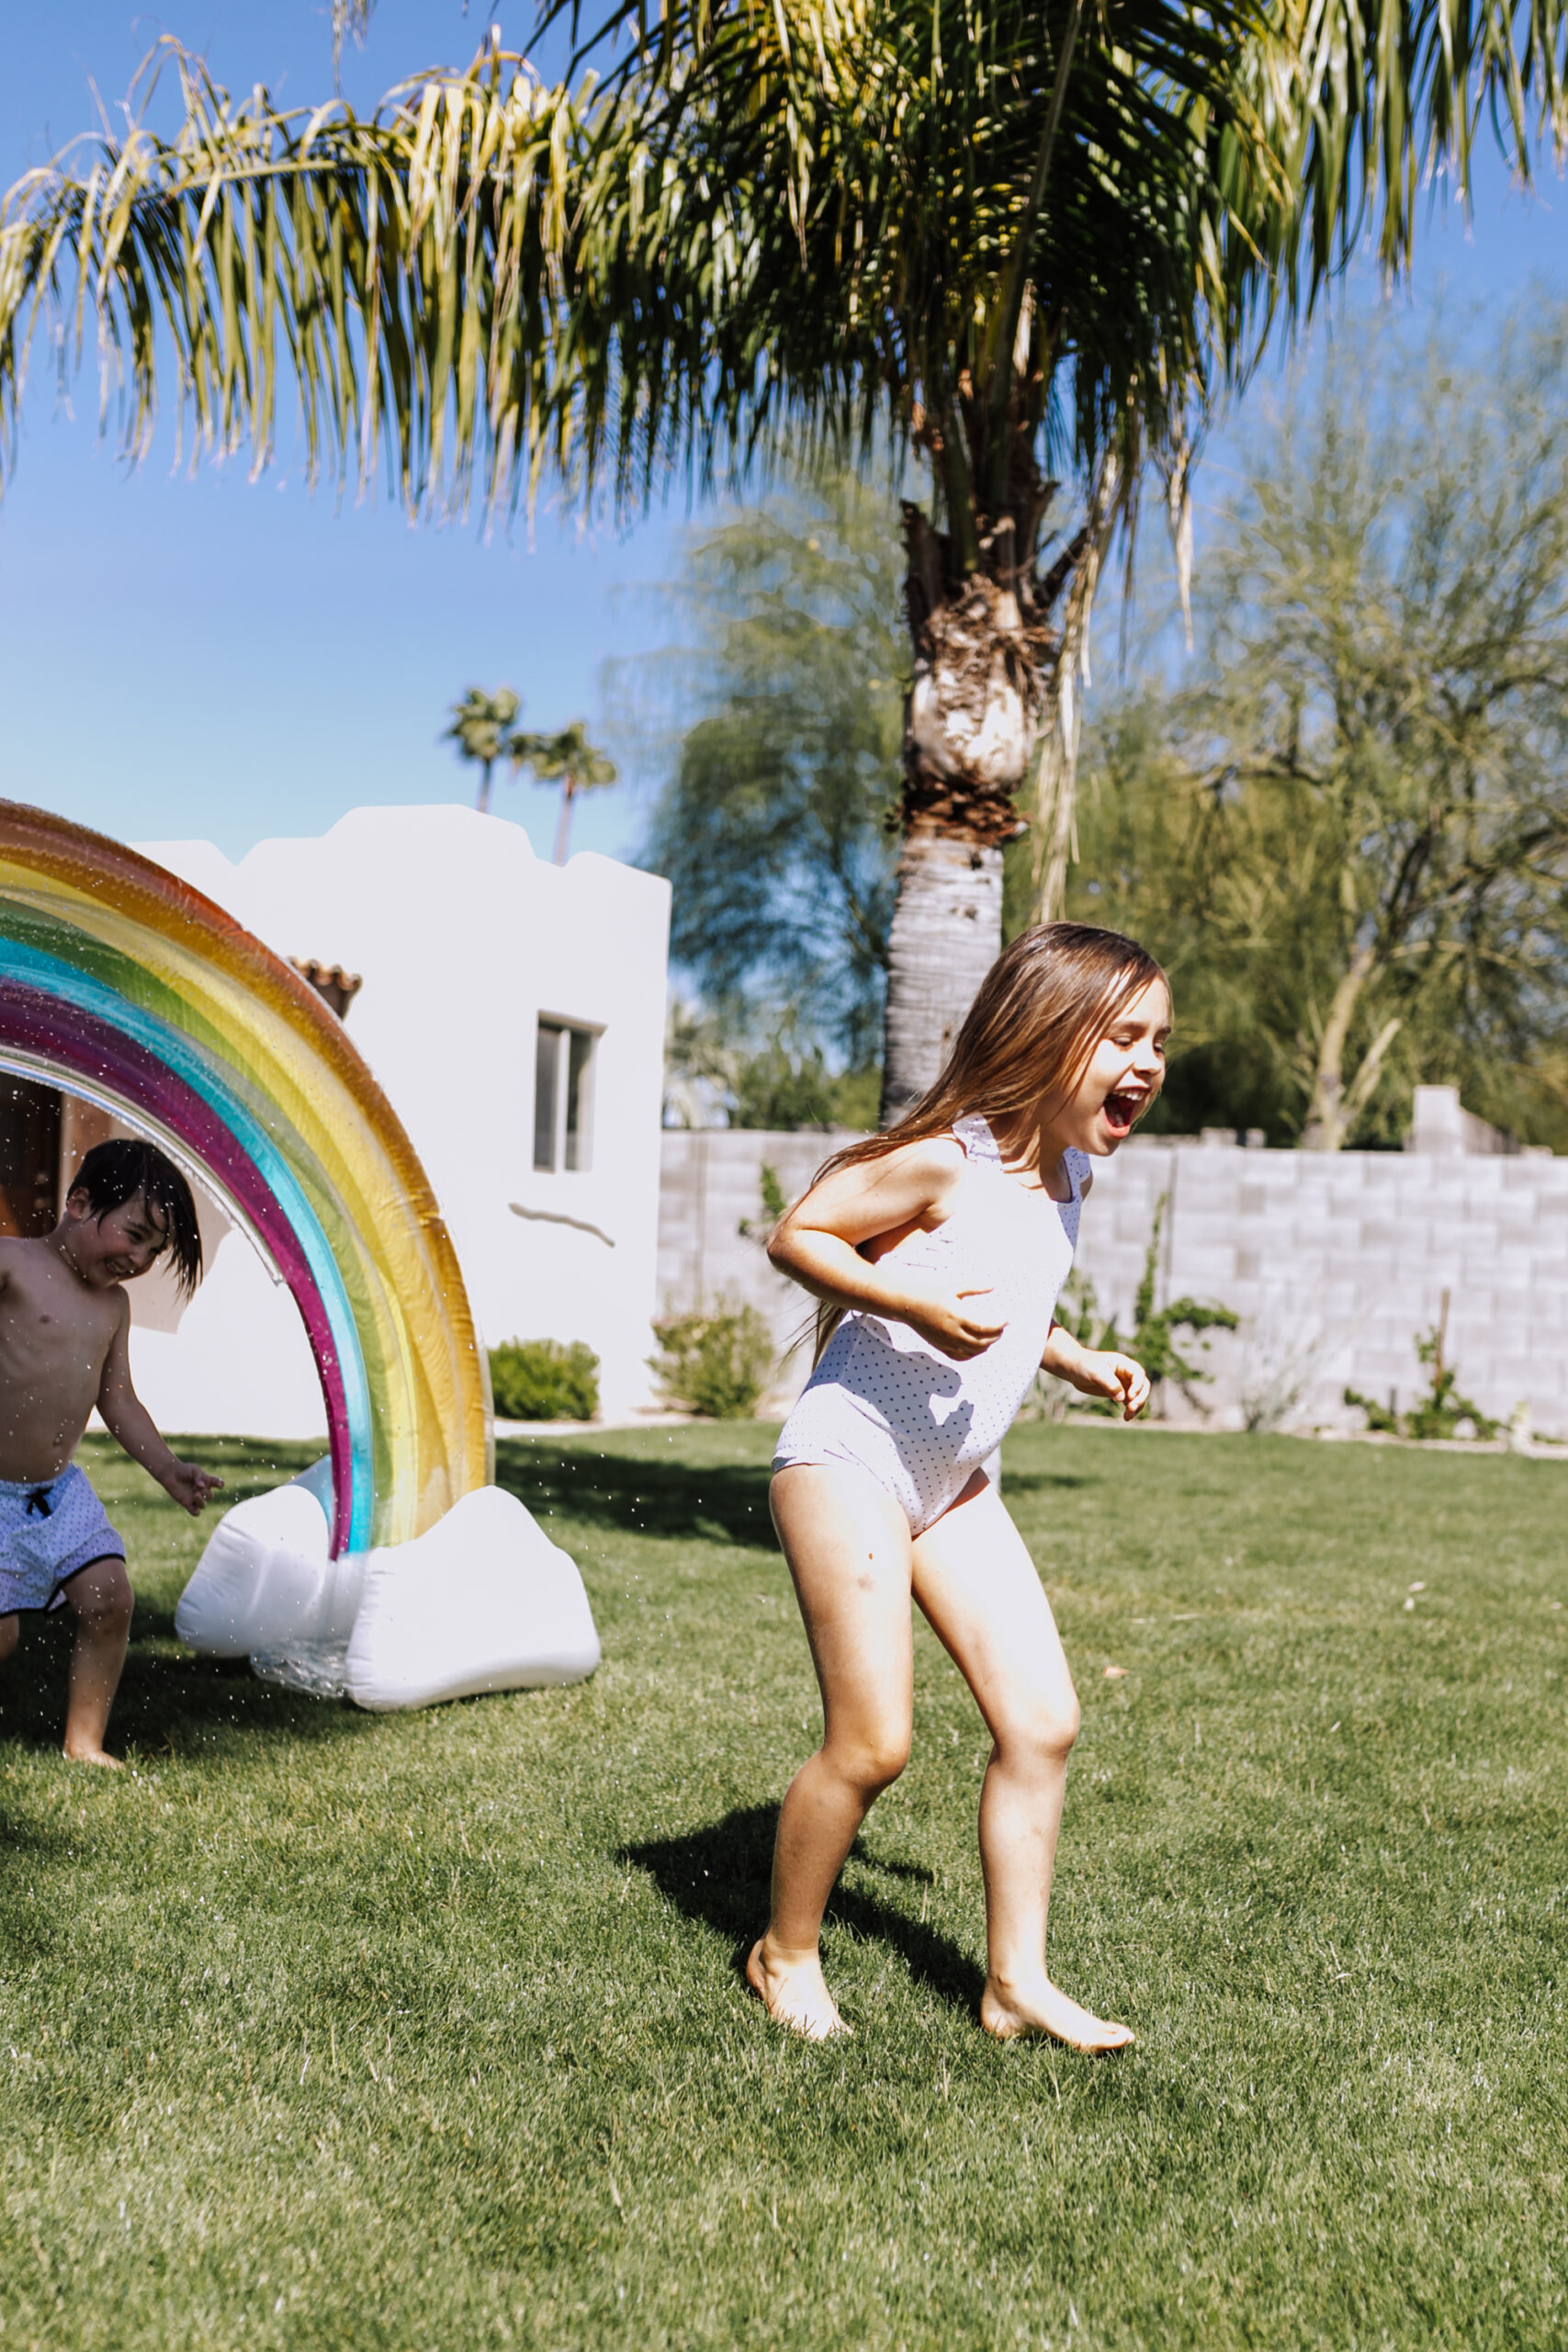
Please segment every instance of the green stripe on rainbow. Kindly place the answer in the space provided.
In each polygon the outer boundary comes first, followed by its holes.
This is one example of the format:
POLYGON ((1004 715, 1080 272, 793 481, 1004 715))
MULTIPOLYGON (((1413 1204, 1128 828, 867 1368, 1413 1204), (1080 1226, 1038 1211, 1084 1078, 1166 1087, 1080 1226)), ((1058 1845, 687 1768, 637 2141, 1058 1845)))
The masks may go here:
POLYGON ((209 899, 133 852, 39 811, 0 802, 0 1064, 45 1075, 164 1139, 237 1215, 288 1283, 304 1320, 326 1396, 335 1481, 334 1551, 400 1543, 424 1532, 463 1494, 487 1482, 491 1466, 484 1366, 455 1253, 407 1135, 333 1013, 300 978, 209 899))

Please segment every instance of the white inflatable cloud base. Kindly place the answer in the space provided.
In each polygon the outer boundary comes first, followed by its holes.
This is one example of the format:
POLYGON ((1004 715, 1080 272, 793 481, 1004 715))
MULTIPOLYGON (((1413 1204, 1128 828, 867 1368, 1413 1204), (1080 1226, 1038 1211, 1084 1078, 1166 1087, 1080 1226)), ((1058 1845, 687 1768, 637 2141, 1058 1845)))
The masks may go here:
POLYGON ((578 1681, 596 1669, 601 1648, 581 1577, 570 1557, 552 1544, 521 1503, 505 1490, 489 1487, 465 1496, 431 1531, 408 1543, 333 1562, 329 1556, 330 1470, 323 1463, 289 1483, 232 1508, 219 1523, 176 1610, 176 1632, 190 1647, 211 1656, 250 1656, 257 1671, 273 1679, 378 1710, 416 1707, 475 1693, 578 1681))
POLYGON ((198 1653, 235 1657, 292 1645, 345 1646, 357 1611, 365 1568, 363 1556, 330 1560, 329 1519, 332 1498, 330 1464, 315 1464, 299 1478, 233 1507, 221 1517, 178 1604, 175 1623, 180 1638, 198 1653))

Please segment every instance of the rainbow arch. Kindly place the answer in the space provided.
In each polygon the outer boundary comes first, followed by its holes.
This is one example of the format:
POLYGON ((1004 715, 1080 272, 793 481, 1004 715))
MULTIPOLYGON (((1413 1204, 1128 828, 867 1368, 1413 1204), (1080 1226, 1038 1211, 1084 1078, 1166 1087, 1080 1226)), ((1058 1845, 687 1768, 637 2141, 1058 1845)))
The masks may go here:
POLYGON ((40 810, 0 801, 0 1067, 86 1098, 164 1143, 223 1201, 296 1299, 326 1397, 334 1489, 333 1555, 405 1542, 429 1530, 461 1496, 491 1481, 492 1455, 487 1371, 455 1252, 419 1160, 397 1116, 331 1011, 301 978, 209 899, 132 850, 40 810))

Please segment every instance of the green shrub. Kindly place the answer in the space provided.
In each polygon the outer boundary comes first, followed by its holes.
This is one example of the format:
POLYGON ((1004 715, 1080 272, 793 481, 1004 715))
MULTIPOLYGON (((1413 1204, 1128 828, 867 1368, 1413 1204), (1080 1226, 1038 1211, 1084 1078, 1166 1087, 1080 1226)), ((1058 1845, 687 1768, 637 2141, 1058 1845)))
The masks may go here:
POLYGON ((760 1193, 763 1213, 761 1219, 741 1218, 737 1228, 740 1238, 756 1240, 765 1245, 785 1213, 789 1204, 775 1170, 764 1160, 760 1167, 760 1193))
POLYGON ((1418 1360, 1429 1369, 1428 1389, 1413 1409, 1402 1414, 1383 1406, 1348 1386, 1343 1390, 1345 1404, 1364 1412, 1369 1430, 1416 1440, 1452 1440, 1468 1422, 1469 1434, 1484 1441, 1494 1438, 1502 1425, 1457 1391, 1457 1368, 1444 1360, 1449 1296, 1445 1292, 1440 1322, 1416 1342, 1418 1360))
POLYGON ((720 1302, 713 1312, 666 1317, 653 1325, 660 1352, 649 1360, 662 1395, 671 1405, 705 1418, 741 1419, 751 1417, 771 1379, 774 1365, 774 1346, 766 1322, 754 1306, 720 1302))
POLYGON ((525 1341, 513 1340, 488 1351, 494 1408, 499 1418, 521 1420, 592 1419, 599 1410, 598 1358, 585 1342, 563 1343, 548 1340, 525 1341))
POLYGON ((1368 1430, 1374 1433, 1397 1436, 1404 1433, 1401 1416, 1391 1407, 1387 1408, 1347 1385, 1343 1392, 1343 1401, 1348 1407, 1360 1410, 1364 1415, 1368 1430))

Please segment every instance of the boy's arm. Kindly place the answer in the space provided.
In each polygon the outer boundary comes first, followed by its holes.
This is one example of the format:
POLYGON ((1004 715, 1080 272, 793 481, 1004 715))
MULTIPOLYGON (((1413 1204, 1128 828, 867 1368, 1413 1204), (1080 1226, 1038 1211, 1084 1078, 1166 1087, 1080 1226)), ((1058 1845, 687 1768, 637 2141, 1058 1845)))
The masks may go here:
POLYGON ((97 1408, 107 1428, 124 1450, 193 1516, 199 1513, 210 1495, 222 1487, 223 1481, 196 1464, 180 1461, 167 1445, 135 1393, 130 1377, 129 1353, 130 1300, 121 1293, 117 1327, 107 1355, 99 1386, 97 1408))

